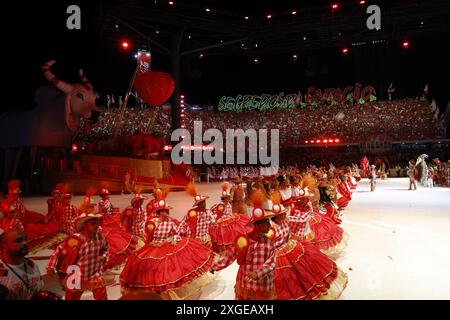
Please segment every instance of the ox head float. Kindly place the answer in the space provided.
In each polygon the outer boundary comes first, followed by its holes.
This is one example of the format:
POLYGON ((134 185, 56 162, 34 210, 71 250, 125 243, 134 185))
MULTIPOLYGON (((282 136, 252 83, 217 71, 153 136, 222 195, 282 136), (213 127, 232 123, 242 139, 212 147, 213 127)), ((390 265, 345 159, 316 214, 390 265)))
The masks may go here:
POLYGON ((86 78, 82 69, 79 70, 79 74, 81 83, 74 84, 70 84, 58 79, 50 70, 50 67, 57 62, 53 60, 48 62, 42 67, 45 77, 49 81, 66 95, 65 106, 66 114, 65 119, 68 126, 72 131, 76 131, 77 129, 80 117, 96 122, 100 114, 100 113, 96 106, 97 93, 94 90, 88 79, 86 78))

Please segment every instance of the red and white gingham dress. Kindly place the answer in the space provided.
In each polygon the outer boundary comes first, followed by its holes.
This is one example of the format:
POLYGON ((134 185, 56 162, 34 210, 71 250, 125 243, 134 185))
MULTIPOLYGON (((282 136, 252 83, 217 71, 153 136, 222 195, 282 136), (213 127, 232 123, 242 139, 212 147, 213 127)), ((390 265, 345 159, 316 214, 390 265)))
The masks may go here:
POLYGON ((105 217, 112 215, 114 213, 114 209, 112 204, 110 200, 108 199, 105 200, 101 199, 98 204, 99 208, 99 213, 103 215, 105 217))
POLYGON ((109 250, 108 243, 105 237, 101 233, 97 233, 93 239, 86 238, 83 234, 75 234, 82 239, 83 242, 80 248, 79 253, 79 258, 77 264, 80 268, 82 280, 89 280, 96 277, 100 277, 103 272, 103 267, 107 264, 108 250, 109 250), (105 259, 101 261, 99 260, 102 255, 105 259))
POLYGON ((291 235, 291 232, 288 224, 285 218, 281 223, 281 224, 278 225, 274 223, 271 225, 275 227, 276 233, 275 248, 278 249, 283 247, 288 241, 291 235))
MULTIPOLYGON (((209 226, 213 223, 215 223, 215 219, 213 214, 209 209, 204 211, 197 211, 196 222, 196 233, 194 238, 203 238, 209 235, 209 226)), ((183 219, 180 225, 180 230, 182 234, 186 234, 188 237, 192 237, 190 228, 189 227, 189 218, 186 214, 183 219)))
POLYGON ((9 222, 6 228, 9 229, 13 229, 18 230, 25 231, 24 222, 24 221, 26 210, 22 200, 18 197, 16 200, 12 202, 11 207, 12 208, 16 208, 10 212, 9 215, 9 222))
POLYGON ((59 207, 60 211, 60 216, 59 214, 58 221, 59 231, 70 235, 74 233, 75 231, 74 219, 78 216, 78 211, 76 207, 72 205, 68 204, 70 205, 59 207))
POLYGON ((305 236, 310 232, 309 221, 313 214, 313 210, 312 205, 309 200, 307 205, 301 209, 294 207, 291 211, 291 213, 288 219, 289 221, 289 226, 293 235, 303 238, 305 236))
POLYGON ((131 233, 134 235, 141 236, 139 237, 145 238, 145 224, 147 220, 147 214, 145 209, 142 206, 138 208, 133 208, 133 215, 131 233))
MULTIPOLYGON (((257 241, 251 239, 247 250, 245 258, 239 269, 236 280, 235 291, 237 299, 249 299, 253 300, 264 299, 275 299, 274 272, 276 264, 275 253, 275 245, 274 241, 262 235, 257 241), (253 278, 246 276, 250 273, 254 273, 257 275, 253 278)), ((212 269, 216 271, 220 270, 231 264, 236 257, 236 250, 231 250, 214 265, 212 269)))
POLYGON ((156 224, 156 228, 150 241, 154 243, 164 242, 165 240, 171 236, 174 236, 174 238, 177 242, 180 240, 180 236, 178 234, 179 230, 177 225, 174 221, 170 219, 161 221, 155 219, 151 221, 154 221, 156 224))
POLYGON ((232 210, 232 206, 231 203, 228 203, 225 207, 223 212, 222 217, 228 216, 232 216, 233 214, 232 210))

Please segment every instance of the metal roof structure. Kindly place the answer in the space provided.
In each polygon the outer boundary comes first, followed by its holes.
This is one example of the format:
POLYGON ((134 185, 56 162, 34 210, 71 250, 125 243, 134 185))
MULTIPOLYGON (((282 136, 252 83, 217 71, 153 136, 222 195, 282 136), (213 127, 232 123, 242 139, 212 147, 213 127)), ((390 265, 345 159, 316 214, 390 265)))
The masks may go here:
POLYGON ((102 35, 118 41, 125 35, 139 47, 151 47, 152 51, 171 54, 174 35, 182 36, 179 45, 181 55, 206 52, 210 55, 240 55, 259 56, 306 50, 348 46, 373 42, 408 39, 449 32, 450 20, 450 2, 445 0, 429 0, 367 1, 362 5, 356 0, 337 1, 339 9, 331 10, 331 2, 317 1, 296 4, 292 2, 279 1, 261 6, 252 1, 241 1, 237 4, 232 1, 209 1, 209 7, 207 1, 174 1, 173 6, 167 1, 134 1, 114 0, 102 3, 99 29, 102 35), (372 4, 379 5, 381 12, 381 30, 369 30, 365 24, 369 16, 365 9, 372 4), (272 6, 273 10, 264 9, 272 6), (271 18, 266 18, 270 12, 271 18))

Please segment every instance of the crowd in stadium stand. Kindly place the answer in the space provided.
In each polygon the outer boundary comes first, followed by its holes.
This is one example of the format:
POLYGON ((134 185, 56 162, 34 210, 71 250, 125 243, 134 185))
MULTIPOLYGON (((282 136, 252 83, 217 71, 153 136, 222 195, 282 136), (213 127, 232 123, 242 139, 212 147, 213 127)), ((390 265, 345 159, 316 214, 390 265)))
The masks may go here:
MULTIPOLYGON (((434 115, 427 102, 416 99, 402 99, 390 101, 380 101, 359 105, 342 104, 333 106, 325 105, 313 108, 309 107, 283 110, 273 110, 263 113, 256 111, 248 111, 244 113, 226 112, 221 112, 213 110, 195 110, 187 109, 185 120, 186 127, 192 132, 194 120, 202 120, 203 131, 210 128, 216 128, 225 133, 225 129, 280 129, 280 146, 304 144, 306 140, 327 137, 338 137, 345 143, 360 142, 369 139, 375 135, 381 135, 392 141, 438 139, 445 137, 445 129, 442 124, 442 119, 434 115)), ((94 124, 82 123, 76 139, 76 143, 82 143, 83 152, 111 155, 116 155, 146 158, 150 151, 145 149, 143 141, 141 150, 136 151, 138 142, 152 137, 164 139, 166 144, 170 142, 171 126, 171 117, 170 110, 150 107, 145 109, 139 108, 130 108, 126 109, 122 118, 119 109, 113 108, 103 110, 98 122, 94 124), (140 140, 137 142, 129 142, 134 139, 140 140)))
POLYGON ((194 120, 202 120, 204 130, 208 128, 216 128, 224 132, 228 129, 239 128, 245 130, 250 128, 259 129, 280 129, 280 144, 304 144, 305 140, 334 136, 343 139, 347 142, 359 142, 370 136, 377 134, 388 135, 393 141, 402 140, 416 140, 441 138, 445 136, 445 130, 442 126, 442 120, 434 118, 434 114, 426 102, 413 99, 404 99, 391 101, 381 101, 358 105, 339 104, 334 106, 319 106, 314 108, 274 110, 263 113, 256 111, 249 111, 244 113, 222 112, 207 110, 188 112, 186 118, 187 128, 192 129, 194 120))

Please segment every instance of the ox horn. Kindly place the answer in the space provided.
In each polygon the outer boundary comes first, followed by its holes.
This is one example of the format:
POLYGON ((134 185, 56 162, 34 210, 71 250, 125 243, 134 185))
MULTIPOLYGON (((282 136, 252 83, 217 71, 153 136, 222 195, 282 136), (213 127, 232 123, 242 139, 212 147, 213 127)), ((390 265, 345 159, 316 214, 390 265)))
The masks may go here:
POLYGON ((84 74, 84 73, 83 69, 79 69, 79 75, 82 82, 82 83, 88 85, 91 89, 92 87, 92 86, 89 81, 84 74))
POLYGON ((48 81, 50 81, 52 84, 65 93, 70 93, 72 90, 72 85, 67 83, 60 80, 49 70, 52 65, 57 61, 54 60, 47 62, 42 68, 43 73, 44 71, 44 75, 48 81))

